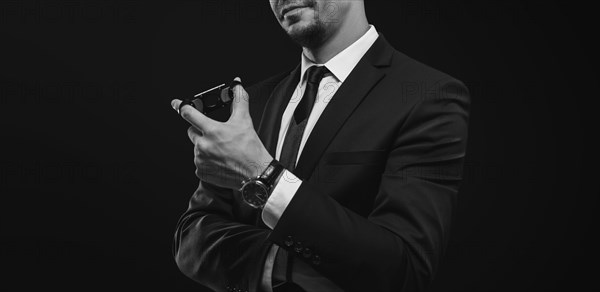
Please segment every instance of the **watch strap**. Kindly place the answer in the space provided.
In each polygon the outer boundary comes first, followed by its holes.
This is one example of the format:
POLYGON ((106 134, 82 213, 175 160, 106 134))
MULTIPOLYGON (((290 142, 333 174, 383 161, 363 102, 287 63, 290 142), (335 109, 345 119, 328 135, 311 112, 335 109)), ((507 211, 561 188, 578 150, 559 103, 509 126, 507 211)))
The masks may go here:
POLYGON ((276 159, 273 159, 269 165, 258 178, 260 180, 271 189, 268 190, 271 191, 277 179, 285 169, 283 165, 279 163, 276 159))

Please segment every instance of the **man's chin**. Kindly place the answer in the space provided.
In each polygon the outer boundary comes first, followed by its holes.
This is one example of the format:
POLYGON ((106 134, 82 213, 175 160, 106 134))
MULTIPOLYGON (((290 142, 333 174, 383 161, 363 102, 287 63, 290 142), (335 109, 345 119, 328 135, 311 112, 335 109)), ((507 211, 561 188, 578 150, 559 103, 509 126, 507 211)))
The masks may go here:
POLYGON ((309 22, 302 20, 304 21, 299 21, 287 26, 286 29, 287 34, 291 37, 301 36, 301 35, 305 34, 313 28, 310 27, 316 25, 314 24, 309 22))
POLYGON ((288 13, 284 18, 282 22, 282 27, 293 41, 304 47, 312 48, 319 45, 322 41, 324 34, 324 26, 318 19, 313 9, 309 8, 304 8, 297 11, 288 13))
POLYGON ((325 32, 324 28, 320 25, 316 24, 310 24, 305 26, 296 26, 288 28, 287 34, 294 42, 303 47, 310 48, 316 48, 320 46, 324 41, 325 36, 325 32))

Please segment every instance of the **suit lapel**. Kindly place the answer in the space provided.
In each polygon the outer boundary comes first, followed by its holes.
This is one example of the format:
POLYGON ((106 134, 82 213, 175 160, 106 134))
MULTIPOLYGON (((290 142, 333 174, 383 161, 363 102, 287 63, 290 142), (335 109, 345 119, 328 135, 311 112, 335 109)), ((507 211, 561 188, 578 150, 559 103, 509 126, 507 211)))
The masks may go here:
MULTIPOLYGON (((303 149, 295 170, 293 173, 303 180, 308 179, 328 146, 341 127, 359 104, 371 90, 385 75, 384 70, 380 67, 386 67, 390 65, 393 53, 393 49, 381 35, 379 37, 359 62, 332 98, 317 122, 310 135, 303 149)), ((277 124, 279 125, 281 118, 281 114, 279 114, 277 124)), ((289 99, 287 96, 286 103, 289 99)))
POLYGON ((289 75, 282 80, 274 89, 266 103, 258 130, 258 134, 268 152, 274 157, 276 157, 276 150, 282 115, 300 79, 300 65, 297 65, 296 68, 291 71, 289 75))

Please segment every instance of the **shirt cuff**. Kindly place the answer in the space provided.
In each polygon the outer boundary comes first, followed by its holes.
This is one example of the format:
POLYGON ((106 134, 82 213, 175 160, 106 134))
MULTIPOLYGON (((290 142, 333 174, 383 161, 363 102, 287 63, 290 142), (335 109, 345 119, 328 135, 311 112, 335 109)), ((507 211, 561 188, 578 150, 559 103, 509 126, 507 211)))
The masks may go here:
POLYGON ((268 292, 272 292, 273 288, 272 287, 272 277, 274 264, 275 260, 278 250, 278 246, 274 244, 275 245, 272 245, 269 251, 266 259, 265 262, 261 284, 261 287, 263 291, 268 292))
POLYGON ((269 228, 274 229, 278 221, 288 205, 301 185, 302 181, 292 173, 287 170, 285 170, 275 187, 271 195, 264 206, 261 217, 263 221, 269 228))

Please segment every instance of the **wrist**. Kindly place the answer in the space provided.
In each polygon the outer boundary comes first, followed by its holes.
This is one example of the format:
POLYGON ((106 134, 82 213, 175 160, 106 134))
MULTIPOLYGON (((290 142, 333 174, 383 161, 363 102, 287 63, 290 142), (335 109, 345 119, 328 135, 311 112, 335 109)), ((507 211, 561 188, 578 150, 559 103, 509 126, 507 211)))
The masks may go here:
POLYGON ((273 159, 271 162, 262 173, 256 177, 243 181, 240 190, 243 200, 252 207, 257 208, 263 208, 281 176, 285 169, 277 160, 273 159))
POLYGON ((258 161, 253 163, 251 168, 250 169, 247 173, 248 174, 247 179, 256 178, 263 174, 267 169, 271 163, 274 159, 268 152, 265 152, 262 156, 258 161))

